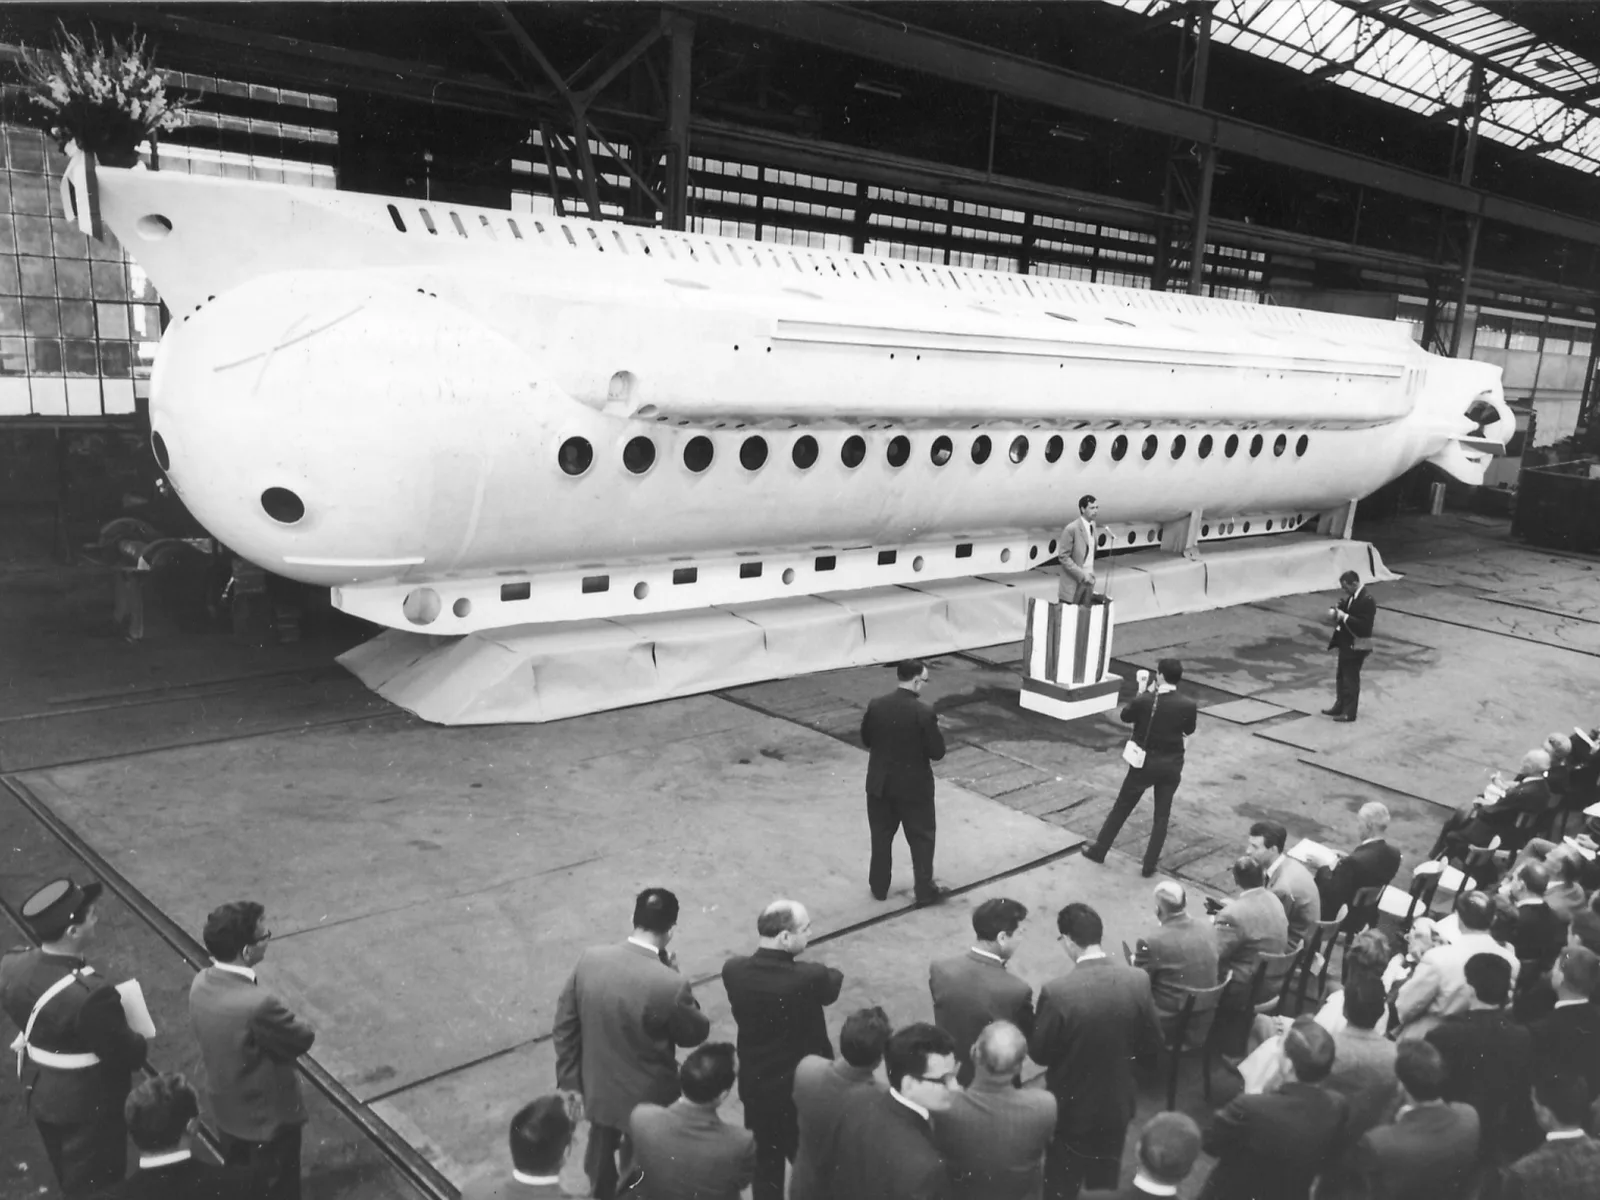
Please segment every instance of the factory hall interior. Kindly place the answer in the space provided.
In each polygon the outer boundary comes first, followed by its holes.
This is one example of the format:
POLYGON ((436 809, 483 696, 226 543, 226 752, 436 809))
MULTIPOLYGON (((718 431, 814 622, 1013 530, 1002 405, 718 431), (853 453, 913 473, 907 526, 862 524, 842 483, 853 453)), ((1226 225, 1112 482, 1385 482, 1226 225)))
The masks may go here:
POLYGON ((13 4, 0 9, 0 1020, 17 1065, 0 1083, 0 1198, 847 1200, 1594 1200, 1600 1179, 1600 4, 1551 0, 1238 0, 13 4))

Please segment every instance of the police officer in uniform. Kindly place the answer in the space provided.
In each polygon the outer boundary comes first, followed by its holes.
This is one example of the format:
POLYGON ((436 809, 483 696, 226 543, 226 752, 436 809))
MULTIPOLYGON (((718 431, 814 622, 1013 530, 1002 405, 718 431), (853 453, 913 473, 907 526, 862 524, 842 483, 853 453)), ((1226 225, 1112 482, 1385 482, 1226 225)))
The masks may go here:
POLYGON ((103 888, 97 881, 81 886, 61 878, 42 887, 23 904, 21 916, 40 942, 39 949, 19 948, 0 958, 0 1006, 22 1033, 13 1044, 32 1114, 65 1197, 85 1197, 124 1179, 127 1163, 124 1104, 130 1090, 132 1072, 146 1062, 147 1041, 129 1028, 117 990, 88 966, 82 954, 93 938, 97 920, 95 903, 103 888))

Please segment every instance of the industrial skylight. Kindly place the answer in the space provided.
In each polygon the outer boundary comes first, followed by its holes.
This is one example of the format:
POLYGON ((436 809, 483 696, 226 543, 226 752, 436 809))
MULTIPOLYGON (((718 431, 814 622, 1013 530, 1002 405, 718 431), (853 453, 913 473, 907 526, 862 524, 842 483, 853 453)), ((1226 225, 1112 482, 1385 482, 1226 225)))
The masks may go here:
MULTIPOLYGON (((1465 99, 1475 59, 1484 61, 1488 88, 1479 134, 1495 141, 1589 173, 1600 173, 1600 67, 1470 0, 1219 0, 1212 13, 1212 39, 1426 116, 1440 114, 1451 120, 1465 99)), ((1183 5, 1165 0, 1104 0, 1145 16, 1181 20, 1183 5)))

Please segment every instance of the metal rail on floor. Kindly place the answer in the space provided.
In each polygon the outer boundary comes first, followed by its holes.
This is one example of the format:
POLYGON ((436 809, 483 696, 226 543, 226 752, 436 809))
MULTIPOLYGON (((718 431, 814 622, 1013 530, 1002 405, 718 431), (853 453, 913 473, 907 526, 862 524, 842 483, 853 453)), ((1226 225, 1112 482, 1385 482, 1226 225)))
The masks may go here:
MULTIPOLYGON (((200 970, 212 963, 203 946, 174 922, 64 822, 20 781, 6 776, 0 782, 35 819, 193 969, 200 970)), ((439 1170, 314 1059, 304 1055, 296 1061, 297 1070, 346 1119, 379 1150, 387 1162, 428 1200, 459 1200, 459 1191, 439 1170)), ((33 940, 17 911, 4 901, 0 903, 14 924, 33 940)))

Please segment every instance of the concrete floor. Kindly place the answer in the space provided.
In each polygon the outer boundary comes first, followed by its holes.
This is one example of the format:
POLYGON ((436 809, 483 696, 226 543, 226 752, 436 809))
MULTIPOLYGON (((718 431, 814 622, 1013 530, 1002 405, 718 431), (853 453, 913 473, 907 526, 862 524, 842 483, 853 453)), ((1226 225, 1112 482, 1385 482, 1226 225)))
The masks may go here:
MULTIPOLYGON (((35 636, 0 641, 0 775, 50 808, 180 926, 196 933, 209 907, 237 896, 263 901, 276 935, 263 975, 320 1030, 315 1057, 458 1182, 499 1167, 509 1113, 554 1084, 548 1033, 556 994, 579 947, 625 935, 632 892, 649 882, 674 887, 685 905, 677 949, 720 1038, 735 1033, 716 974, 725 955, 754 946, 754 913, 775 894, 805 899, 820 933, 814 953, 848 976, 831 1028, 862 1003, 881 1002, 898 1022, 927 1018, 926 963, 967 943, 971 906, 990 895, 1013 895, 1037 911, 1015 969, 1036 985, 1065 967, 1053 937, 1053 911, 1082 898, 1102 909, 1112 948, 1149 924, 1148 884, 1120 851, 1099 869, 1069 852, 1097 830, 1121 777, 1122 726, 1105 716, 1065 726, 1017 708, 1018 645, 938 660, 926 696, 939 708, 951 751, 941 766, 939 876, 966 891, 939 910, 909 909, 909 865, 902 845, 892 902, 879 906, 865 891, 864 753, 854 741, 862 709, 894 679, 880 667, 775 682, 541 726, 435 728, 390 708, 330 669, 333 641, 250 651, 224 636, 154 639, 133 647, 108 636, 109 585, 79 571, 8 567, 0 619, 35 636)), ((1595 562, 1518 547, 1501 521, 1405 518, 1360 530, 1405 579, 1375 588, 1381 616, 1357 725, 1336 725, 1314 714, 1331 700, 1332 657, 1324 651, 1326 597, 1313 596, 1122 627, 1114 648, 1126 676, 1169 652, 1183 658, 1202 711, 1163 864, 1203 891, 1219 887, 1252 819, 1278 817, 1297 835, 1348 846, 1356 807, 1371 797, 1388 803, 1408 867, 1427 850, 1442 814, 1549 732, 1592 720, 1600 694, 1600 601, 1595 562)), ((190 1065, 182 1000, 188 973, 129 916, 113 921, 102 956, 110 967, 145 978, 163 1034, 154 1054, 162 1066, 190 1065)), ((387 1194, 358 1137, 322 1113, 308 1152, 308 1197, 387 1194)), ((64 852, 0 792, 0 889, 18 900, 64 852)), ((6 1159, 43 1166, 10 1088, 0 1087, 6 1159)), ((1149 824, 1139 811, 1117 845, 1137 857, 1149 824)), ((1192 1080, 1180 1103, 1203 1117, 1192 1080)))

